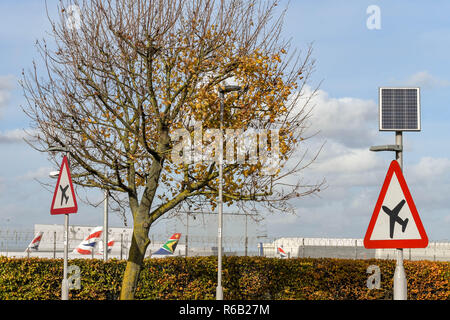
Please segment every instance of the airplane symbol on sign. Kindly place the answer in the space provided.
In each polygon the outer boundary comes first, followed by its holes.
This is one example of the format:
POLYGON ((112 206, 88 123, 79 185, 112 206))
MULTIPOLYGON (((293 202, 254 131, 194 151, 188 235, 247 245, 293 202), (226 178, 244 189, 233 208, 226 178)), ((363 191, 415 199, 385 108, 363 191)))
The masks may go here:
POLYGON ((400 211, 405 203, 407 201, 403 200, 392 210, 391 210, 385 206, 382 206, 382 208, 385 212, 387 214, 390 216, 390 238, 392 239, 394 234, 395 222, 399 223, 402 227, 402 232, 405 232, 406 227, 409 219, 407 217, 404 221, 398 216, 400 211))
POLYGON ((66 195, 66 192, 69 186, 68 184, 64 189, 60 184, 60 189, 62 193, 61 198, 61 207, 63 203, 64 198, 65 199, 65 203, 66 205, 69 199, 69 196, 66 195))

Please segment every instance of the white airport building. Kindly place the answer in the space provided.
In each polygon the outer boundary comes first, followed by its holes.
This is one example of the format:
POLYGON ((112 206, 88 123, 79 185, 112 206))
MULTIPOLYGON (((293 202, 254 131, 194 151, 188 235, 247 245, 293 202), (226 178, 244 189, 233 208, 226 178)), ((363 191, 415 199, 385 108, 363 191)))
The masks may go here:
MULTIPOLYGON (((234 239, 232 246, 227 244, 227 237, 225 237, 224 248, 224 255, 256 255, 270 257, 278 257, 276 248, 281 247, 290 258, 332 258, 355 259, 396 259, 395 249, 366 249, 363 244, 363 239, 341 238, 317 238, 295 237, 284 237, 273 240, 255 237, 251 242, 247 238, 248 250, 244 250, 245 238, 234 239)), ((0 255, 12 257, 28 257, 63 258, 64 242, 64 225, 55 225, 35 224, 33 233, 44 232, 37 252, 26 252, 25 248, 34 236, 30 231, 20 250, 16 249, 9 250, 2 245, 0 255)), ((174 253, 175 256, 200 256, 217 255, 217 241, 215 236, 202 237, 189 234, 188 251, 186 253, 186 234, 177 229, 182 235, 174 253)), ((413 260, 450 261, 450 242, 434 242, 430 241, 428 247, 421 249, 404 249, 404 259, 413 260)), ((108 231, 108 241, 115 240, 108 257, 119 259, 127 259, 132 237, 132 228, 110 227, 108 231)), ((104 246, 97 246, 92 255, 82 255, 73 251, 91 232, 96 226, 69 226, 69 258, 103 258, 102 254, 99 249, 104 246)), ((163 235, 150 235, 151 242, 146 253, 147 258, 164 244, 173 233, 169 232, 163 235)))
MULTIPOLYGON (((370 258, 383 259, 396 259, 395 249, 366 249, 363 243, 363 239, 321 238, 286 237, 277 239, 270 243, 264 243, 263 248, 264 256, 273 257, 277 255, 277 247, 281 247, 289 257, 305 257, 318 258, 322 257, 335 258, 372 259, 370 258)), ((413 260, 450 261, 450 242, 430 242, 426 248, 403 249, 404 259, 413 260)))

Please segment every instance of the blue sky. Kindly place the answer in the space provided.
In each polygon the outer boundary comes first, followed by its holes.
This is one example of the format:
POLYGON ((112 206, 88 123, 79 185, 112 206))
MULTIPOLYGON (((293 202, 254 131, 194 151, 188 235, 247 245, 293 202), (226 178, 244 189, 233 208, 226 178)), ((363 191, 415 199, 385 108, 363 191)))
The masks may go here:
MULTIPOLYGON (((305 172, 305 177, 312 180, 326 178, 329 187, 319 195, 294 201, 298 211, 296 216, 268 216, 267 221, 268 232, 272 237, 289 236, 363 238, 389 164, 395 155, 391 153, 370 153, 369 146, 394 143, 394 132, 378 132, 377 90, 379 86, 421 86, 422 131, 404 133, 404 168, 405 176, 430 240, 449 240, 450 218, 447 195, 450 190, 449 108, 450 94, 450 23, 448 17, 450 2, 446 1, 301 1, 291 0, 285 21, 283 37, 292 39, 292 45, 303 50, 312 42, 316 68, 311 85, 322 82, 313 119, 313 128, 322 132, 309 142, 312 149, 326 141, 325 148, 316 163, 305 172), (381 29, 369 30, 365 24, 369 16, 366 12, 369 5, 378 5, 381 16, 381 29)), ((42 188, 33 178, 49 182, 48 171, 53 169, 45 156, 33 150, 19 139, 21 130, 29 127, 29 121, 19 106, 25 104, 21 89, 17 82, 23 69, 28 70, 37 54, 34 44, 37 39, 47 37, 46 31, 50 29, 43 1, 29 0, 2 0, 0 7, 0 225, 32 227, 36 223, 63 224, 63 217, 49 216, 51 193, 42 188)), ((102 207, 94 208, 81 204, 80 212, 70 218, 73 224, 94 225, 102 223, 102 207)), ((96 191, 88 191, 90 199, 101 201, 101 194, 96 191)), ((121 220, 112 214, 111 223, 117 226, 122 225, 121 220)), ((54 8, 59 1, 47 0, 49 8, 54 8)))

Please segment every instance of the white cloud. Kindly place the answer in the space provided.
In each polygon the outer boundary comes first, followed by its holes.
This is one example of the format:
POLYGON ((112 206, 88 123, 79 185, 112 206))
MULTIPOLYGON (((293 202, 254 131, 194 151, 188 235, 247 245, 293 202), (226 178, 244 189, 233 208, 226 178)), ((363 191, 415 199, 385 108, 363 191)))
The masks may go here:
POLYGON ((429 89, 442 87, 446 87, 450 86, 450 81, 443 79, 438 78, 432 75, 427 71, 421 71, 412 75, 404 81, 403 80, 402 85, 406 86, 419 87, 429 89))
POLYGON ((325 148, 324 152, 326 153, 327 159, 324 161, 317 161, 320 163, 317 170, 326 173, 339 173, 343 174, 350 173, 363 173, 379 166, 379 159, 366 148, 350 148, 332 141, 328 144, 332 146, 329 150, 325 148))
MULTIPOLYGON (((282 235, 288 234, 300 236, 327 237, 363 237, 369 222, 390 162, 383 154, 369 151, 370 145, 392 144, 392 136, 380 135, 378 131, 378 109, 375 101, 352 98, 332 98, 324 91, 319 91, 312 101, 315 105, 311 119, 311 131, 320 130, 320 134, 308 141, 310 150, 315 150, 326 140, 324 148, 316 161, 306 170, 302 171, 302 178, 306 181, 321 181, 324 177, 328 186, 317 195, 296 199, 293 204, 296 208, 297 216, 291 217, 268 218, 270 231, 282 235)), ((413 163, 409 163, 405 171, 405 178, 421 215, 422 220, 431 219, 435 230, 445 230, 446 217, 448 197, 446 192, 450 187, 450 159, 426 156, 413 163)))
POLYGON ((444 176, 450 172, 450 159, 446 158, 442 158, 422 157, 418 163, 412 166, 409 170, 414 179, 421 180, 425 179, 429 181, 431 180, 433 181, 444 178, 444 176))
MULTIPOLYGON (((331 98, 324 90, 318 90, 311 103, 315 105, 311 119, 312 131, 320 131, 320 137, 338 142, 349 147, 369 147, 376 139, 376 132, 378 121, 378 108, 375 101, 348 97, 340 98, 331 98)), ((308 86, 305 90, 306 97, 312 91, 308 86)))
POLYGON ((13 84, 15 79, 14 76, 9 75, 7 76, 0 76, 0 110, 4 107, 5 107, 10 97, 10 93, 14 86, 13 84))
MULTIPOLYGON (((321 131, 314 139, 316 147, 326 141, 321 153, 316 161, 311 167, 311 175, 325 177, 329 185, 338 186, 362 185, 373 184, 374 177, 373 173, 383 168, 383 161, 374 152, 368 151, 371 145, 387 143, 386 136, 380 136, 378 130, 378 109, 376 103, 372 100, 366 100, 348 97, 344 98, 331 98, 324 90, 318 90, 311 102, 315 105, 311 119, 311 131, 321 131)), ((305 97, 312 92, 308 86, 305 91, 305 97)))
MULTIPOLYGON (((302 178, 306 181, 320 181, 326 179, 327 188, 315 196, 300 198, 292 204, 296 206, 297 218, 271 219, 273 230, 285 230, 290 233, 294 232, 296 228, 302 235, 338 237, 347 236, 359 236, 365 228, 376 200, 376 190, 383 176, 385 164, 376 153, 369 151, 370 145, 386 143, 385 138, 378 135, 378 109, 375 101, 348 97, 342 98, 332 98, 324 90, 318 90, 311 102, 314 106, 313 113, 310 119, 311 123, 311 133, 321 131, 318 135, 308 141, 310 150, 315 150, 326 141, 325 145, 316 161, 306 170, 302 171, 302 178)), ((311 92, 311 88, 307 87, 304 93, 304 100, 311 92)), ((300 153, 305 150, 301 148, 300 153)))
POLYGON ((44 166, 46 167, 41 167, 32 171, 29 171, 23 175, 17 178, 18 180, 23 181, 31 180, 36 179, 48 178, 51 171, 54 171, 54 169, 50 167, 44 166))
POLYGON ((14 130, 4 131, 5 132, 0 131, 0 144, 9 143, 13 143, 24 142, 24 138, 28 140, 32 137, 30 136, 33 132, 33 130, 29 129, 12 129, 14 130))
POLYGON ((448 190, 450 190, 450 159, 446 158, 435 158, 427 156, 420 159, 418 163, 406 167, 404 174, 408 184, 411 193, 418 208, 426 209, 428 215, 431 210, 440 210, 448 212, 448 190))

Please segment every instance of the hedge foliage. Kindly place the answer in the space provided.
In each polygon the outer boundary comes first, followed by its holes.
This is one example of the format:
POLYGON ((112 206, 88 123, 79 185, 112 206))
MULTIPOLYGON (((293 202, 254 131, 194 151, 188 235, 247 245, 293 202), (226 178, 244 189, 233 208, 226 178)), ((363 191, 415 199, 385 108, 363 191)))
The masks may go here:
MULTIPOLYGON (((256 257, 223 257, 223 276, 224 298, 240 300, 257 299, 268 299, 277 300, 300 299, 341 300, 392 299, 392 289, 395 261, 386 260, 314 259, 283 259, 256 257), (378 265, 381 271, 381 288, 369 290, 366 285, 369 276, 366 272, 369 265, 378 265)), ((215 299, 217 273, 217 257, 201 257, 175 258, 149 259, 144 262, 136 294, 136 299, 215 299)), ((51 299, 60 300, 63 263, 62 259, 15 259, 0 257, 0 299, 51 299)), ((70 290, 70 300, 89 300, 118 299, 122 277, 127 261, 111 260, 105 263, 101 260, 93 259, 69 259, 69 265, 78 265, 81 270, 81 290, 70 290)), ((408 283, 408 300, 450 300, 450 262, 412 261, 403 261, 408 283)))

